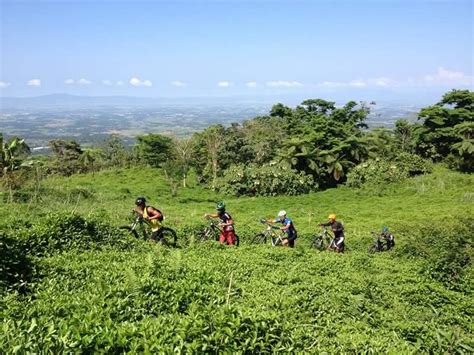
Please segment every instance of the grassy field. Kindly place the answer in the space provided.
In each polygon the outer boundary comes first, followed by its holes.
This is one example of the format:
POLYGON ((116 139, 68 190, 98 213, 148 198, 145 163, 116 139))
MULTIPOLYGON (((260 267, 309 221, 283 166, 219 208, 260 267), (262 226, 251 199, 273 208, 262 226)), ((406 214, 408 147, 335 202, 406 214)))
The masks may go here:
POLYGON ((433 174, 410 179, 402 183, 356 190, 341 188, 294 197, 232 198, 221 196, 192 184, 172 198, 160 172, 150 169, 111 171, 65 178, 52 178, 42 182, 41 201, 0 205, 0 236, 19 241, 18 260, 30 266, 27 285, 9 282, 1 288, 0 314, 3 320, 0 338, 0 352, 149 352, 329 352, 412 353, 427 352, 472 353, 474 349, 472 318, 474 311, 472 288, 472 217, 474 210, 474 178, 437 167, 433 174), (167 215, 166 224, 177 230, 181 239, 189 239, 189 231, 204 225, 203 214, 212 211, 216 200, 225 200, 243 241, 240 248, 225 247, 212 242, 184 244, 179 249, 167 249, 149 242, 134 240, 120 234, 114 227, 124 223, 135 198, 141 194, 167 215), (274 217, 280 209, 286 209, 299 231, 296 249, 286 249, 245 243, 250 236, 263 228, 257 221, 262 217, 274 217), (310 236, 331 211, 346 225, 348 251, 345 255, 321 252, 309 248, 310 236), (370 231, 389 225, 396 236, 397 246, 394 252, 370 255, 365 251, 372 242, 370 231))

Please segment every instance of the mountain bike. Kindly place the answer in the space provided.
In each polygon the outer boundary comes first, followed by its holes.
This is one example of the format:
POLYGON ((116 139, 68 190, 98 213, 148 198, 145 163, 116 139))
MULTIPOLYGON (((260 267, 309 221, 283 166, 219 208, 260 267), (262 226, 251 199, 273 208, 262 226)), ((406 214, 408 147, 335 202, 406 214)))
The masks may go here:
MULTIPOLYGON (((218 224, 219 223, 214 220, 210 220, 209 226, 205 227, 199 234, 197 239, 201 242, 210 240, 219 241, 220 236, 222 231, 218 224)), ((239 236, 235 233, 235 246, 239 246, 240 242, 239 236)))
POLYGON ((374 238, 374 245, 369 247, 368 249, 368 253, 373 253, 387 251, 391 249, 389 246, 389 241, 386 239, 379 233, 372 231, 371 233, 374 238))
POLYGON ((280 227, 269 224, 265 219, 260 219, 260 223, 268 225, 267 226, 264 231, 253 236, 251 240, 252 244, 263 244, 267 243, 267 240, 270 240, 273 246, 278 246, 283 244, 283 238, 285 237, 283 233, 278 233, 274 230, 280 230, 280 227))
POLYGON ((321 251, 325 250, 329 248, 329 246, 333 244, 334 237, 328 232, 327 227, 324 226, 319 234, 313 236, 312 239, 311 243, 311 247, 317 249, 321 251))
POLYGON ((127 230, 131 234, 138 239, 141 237, 145 240, 151 239, 157 242, 159 242, 166 246, 170 246, 175 247, 177 243, 177 237, 176 233, 173 229, 166 227, 162 226, 157 232, 152 232, 148 221, 144 219, 142 215, 136 211, 132 211, 132 218, 130 225, 124 225, 119 227, 119 229, 127 230))

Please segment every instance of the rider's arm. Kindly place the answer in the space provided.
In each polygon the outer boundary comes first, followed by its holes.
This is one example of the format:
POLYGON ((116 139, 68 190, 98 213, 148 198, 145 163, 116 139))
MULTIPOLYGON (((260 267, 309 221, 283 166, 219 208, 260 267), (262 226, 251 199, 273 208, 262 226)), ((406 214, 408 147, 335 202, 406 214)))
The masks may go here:
POLYGON ((148 207, 147 211, 148 216, 148 220, 153 220, 158 219, 162 216, 161 215, 156 209, 152 207, 148 207))
POLYGON ((283 225, 284 226, 280 227, 280 230, 285 231, 289 229, 290 229, 291 225, 291 223, 287 223, 289 224, 283 225))
POLYGON ((233 219, 228 219, 226 223, 221 223, 221 225, 228 226, 232 225, 234 224, 233 219))
POLYGON ((219 216, 219 215, 215 213, 216 214, 212 214, 206 213, 204 216, 204 218, 218 218, 219 216))

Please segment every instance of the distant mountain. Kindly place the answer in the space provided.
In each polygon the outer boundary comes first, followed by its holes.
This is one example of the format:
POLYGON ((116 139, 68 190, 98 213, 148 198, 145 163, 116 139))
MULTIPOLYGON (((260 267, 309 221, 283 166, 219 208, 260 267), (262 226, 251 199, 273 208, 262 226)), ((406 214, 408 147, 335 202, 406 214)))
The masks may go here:
POLYGON ((159 100, 151 98, 134 97, 124 96, 84 96, 65 94, 51 94, 47 95, 34 97, 0 97, 0 108, 4 109, 19 108, 47 108, 62 107, 66 108, 77 107, 120 106, 147 106, 157 104, 159 100))
MULTIPOLYGON (((179 106, 193 105, 216 106, 238 105, 243 104, 247 105, 252 104, 265 104, 270 105, 278 102, 278 100, 267 98, 260 98, 244 96, 226 97, 157 97, 153 98, 149 97, 117 96, 85 96, 66 94, 52 94, 43 96, 29 97, 0 97, 0 109, 29 109, 33 108, 38 109, 51 109, 55 108, 66 109, 109 107, 157 107, 166 105, 179 106)), ((302 101, 294 101, 295 105, 302 101)))

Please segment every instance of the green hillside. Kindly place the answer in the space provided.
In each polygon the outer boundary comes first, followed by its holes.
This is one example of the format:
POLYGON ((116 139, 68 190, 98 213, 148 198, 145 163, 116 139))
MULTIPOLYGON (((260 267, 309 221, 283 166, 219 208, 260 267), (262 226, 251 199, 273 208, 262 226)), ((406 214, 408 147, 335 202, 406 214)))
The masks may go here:
POLYGON ((342 187, 300 196, 226 198, 192 183, 173 198, 160 170, 148 168, 103 171, 98 173, 46 179, 36 193, 40 199, 28 200, 34 191, 24 190, 24 202, 0 205, 2 248, 1 319, 0 352, 150 352, 192 351, 197 352, 389 352, 394 353, 443 352, 472 353, 474 349, 472 318, 474 307, 472 295, 474 180, 472 176, 436 167, 432 174, 408 179, 403 183, 355 189, 342 187), (121 233, 116 227, 125 223, 135 198, 141 194, 166 214, 166 224, 177 230, 181 243, 178 249, 168 249, 150 242, 136 240, 121 233), (239 248, 225 247, 213 242, 193 243, 192 233, 205 224, 204 213, 211 212, 218 199, 224 199, 235 221, 242 242, 239 248), (280 209, 286 209, 299 231, 296 249, 288 249, 247 243, 252 234, 263 229, 258 220, 262 217, 274 217, 280 209), (320 252, 309 247, 310 237, 331 212, 335 212, 346 227, 348 252, 344 254, 320 252), (395 251, 374 255, 366 254, 372 242, 370 230, 378 230, 387 224, 396 235, 395 251))

